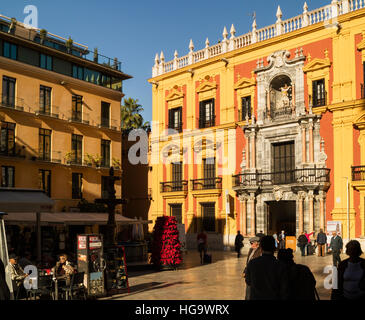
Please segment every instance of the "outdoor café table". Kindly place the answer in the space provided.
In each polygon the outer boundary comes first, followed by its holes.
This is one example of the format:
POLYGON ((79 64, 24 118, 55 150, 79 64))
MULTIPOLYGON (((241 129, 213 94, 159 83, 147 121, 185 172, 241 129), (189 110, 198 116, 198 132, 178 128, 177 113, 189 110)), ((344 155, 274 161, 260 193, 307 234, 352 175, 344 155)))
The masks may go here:
POLYGON ((54 277, 53 280, 55 284, 55 300, 58 300, 58 297, 59 281, 65 281, 66 283, 67 277, 65 276, 57 276, 59 277, 54 277))

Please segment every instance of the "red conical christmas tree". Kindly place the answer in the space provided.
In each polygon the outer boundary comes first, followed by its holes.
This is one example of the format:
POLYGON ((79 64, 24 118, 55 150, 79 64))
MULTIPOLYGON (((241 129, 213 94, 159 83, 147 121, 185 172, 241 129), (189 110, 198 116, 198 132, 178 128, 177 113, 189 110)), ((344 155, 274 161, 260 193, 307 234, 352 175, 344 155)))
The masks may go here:
POLYGON ((179 233, 177 227, 177 222, 175 217, 169 217, 165 216, 157 218, 153 234, 152 257, 152 261, 154 265, 159 267, 162 266, 175 268, 182 263, 181 250, 181 245, 179 239, 179 233))

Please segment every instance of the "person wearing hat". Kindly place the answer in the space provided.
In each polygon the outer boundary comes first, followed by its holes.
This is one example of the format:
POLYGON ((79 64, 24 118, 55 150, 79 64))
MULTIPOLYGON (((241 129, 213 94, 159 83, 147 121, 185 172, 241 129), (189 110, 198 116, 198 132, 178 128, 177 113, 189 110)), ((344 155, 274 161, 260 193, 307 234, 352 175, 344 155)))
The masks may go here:
MULTIPOLYGON (((260 243, 260 237, 256 237, 258 236, 254 237, 249 239, 251 247, 250 247, 247 258, 246 265, 246 266, 243 272, 243 276, 245 277, 247 270, 247 266, 250 261, 257 258, 261 256, 262 253, 259 245, 260 243)), ((246 284, 246 300, 249 300, 250 292, 250 286, 246 284)))
POLYGON ((28 274, 24 273, 24 271, 18 263, 18 259, 17 255, 13 253, 9 255, 9 262, 6 268, 6 271, 9 275, 13 283, 14 291, 16 295, 16 297, 18 297, 20 293, 24 279, 29 276, 28 274))

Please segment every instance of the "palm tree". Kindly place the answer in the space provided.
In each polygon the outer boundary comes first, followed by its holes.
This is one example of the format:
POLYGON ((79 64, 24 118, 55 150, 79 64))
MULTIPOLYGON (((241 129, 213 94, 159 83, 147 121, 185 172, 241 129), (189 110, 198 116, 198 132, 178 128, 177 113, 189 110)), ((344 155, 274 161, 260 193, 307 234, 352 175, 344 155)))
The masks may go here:
POLYGON ((144 111, 143 107, 138 103, 138 99, 128 98, 129 99, 124 99, 124 105, 121 106, 121 127, 122 131, 124 131, 134 129, 140 129, 138 128, 146 129, 150 126, 149 122, 144 122, 144 120, 141 114, 142 111, 144 111))

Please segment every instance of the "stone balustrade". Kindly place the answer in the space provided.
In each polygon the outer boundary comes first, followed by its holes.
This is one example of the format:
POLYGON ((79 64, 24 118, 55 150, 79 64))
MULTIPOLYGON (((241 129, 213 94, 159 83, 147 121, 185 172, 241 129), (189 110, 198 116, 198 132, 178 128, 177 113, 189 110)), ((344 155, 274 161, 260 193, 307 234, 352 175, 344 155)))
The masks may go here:
POLYGON ((219 55, 251 45, 251 44, 267 40, 283 34, 289 33, 314 24, 326 22, 339 16, 350 12, 365 8, 365 0, 332 0, 331 4, 325 6, 308 12, 308 6, 305 2, 302 14, 286 20, 282 20, 282 12, 279 5, 276 15, 277 19, 275 24, 257 30, 256 20, 254 20, 252 27, 252 31, 238 37, 235 36, 236 31, 234 25, 231 26, 230 33, 230 38, 228 38, 228 33, 226 27, 224 27, 223 34, 223 40, 217 44, 210 46, 209 40, 206 38, 206 47, 198 51, 194 52, 194 45, 192 40, 190 40, 189 47, 190 52, 186 55, 182 57, 178 57, 176 50, 172 61, 165 62, 163 51, 160 55, 156 54, 155 63, 152 69, 152 78, 194 64, 219 55))

